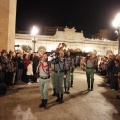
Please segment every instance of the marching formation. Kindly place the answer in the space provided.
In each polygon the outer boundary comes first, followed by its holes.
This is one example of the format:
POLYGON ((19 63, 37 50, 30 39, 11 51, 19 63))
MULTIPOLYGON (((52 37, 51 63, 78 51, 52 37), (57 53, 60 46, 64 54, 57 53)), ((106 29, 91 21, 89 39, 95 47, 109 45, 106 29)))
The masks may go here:
POLYGON ((39 72, 39 79, 40 87, 40 91, 42 102, 39 106, 40 108, 42 107, 47 108, 48 94, 48 90, 50 82, 50 78, 52 80, 53 92, 53 96, 55 96, 57 97, 56 102, 62 103, 64 102, 63 97, 63 95, 64 93, 69 94, 70 92, 70 87, 74 86, 73 85, 73 79, 74 59, 70 57, 70 53, 69 51, 65 59, 64 54, 64 52, 63 51, 59 51, 59 55, 49 61, 49 57, 48 57, 47 53, 44 53, 42 58, 40 62, 39 63, 38 68, 37 68, 39 72), (64 84, 64 88, 63 90, 63 86, 64 84))
MULTIPOLYGON (((23 53, 19 51, 14 52, 10 51, 8 54, 5 49, 1 51, 0 60, 0 95, 6 94, 7 88, 11 88, 15 86, 13 85, 19 84, 26 83, 29 85, 39 80, 39 86, 41 101, 41 105, 40 103, 39 108, 47 108, 49 87, 50 83, 52 83, 53 92, 52 96, 55 96, 56 98, 55 102, 62 103, 64 102, 64 94, 70 94, 70 90, 73 86, 74 80, 74 74, 73 74, 76 67, 77 66, 78 66, 85 71, 86 75, 87 89, 89 91, 93 91, 94 89, 94 73, 96 73, 99 75, 103 75, 108 78, 106 84, 110 86, 111 89, 119 90, 120 84, 120 61, 120 57, 118 54, 115 58, 115 55, 109 55, 109 58, 105 57, 100 59, 97 55, 96 51, 90 52, 87 54, 83 56, 82 55, 77 57, 76 55, 74 56, 70 50, 65 50, 66 44, 63 43, 58 45, 58 48, 50 53, 46 52, 46 50, 42 45, 38 52, 32 54, 24 53, 23 53)), ((120 95, 116 95, 116 99, 120 99, 120 95)))
MULTIPOLYGON (((70 94, 70 87, 73 87, 73 78, 74 78, 73 74, 75 67, 75 59, 71 56, 69 51, 64 52, 61 48, 56 55, 54 54, 55 55, 48 56, 46 52, 44 54, 43 52, 43 57, 41 59, 37 68, 37 71, 39 71, 39 81, 40 87, 41 101, 42 101, 39 107, 42 108, 42 107, 47 108, 48 94, 48 90, 50 82, 50 79, 52 82, 53 92, 53 96, 55 96, 57 97, 55 102, 62 103, 64 102, 63 97, 64 97, 64 93, 66 94, 70 94)), ((88 91, 93 90, 94 79, 94 75, 95 65, 96 67, 98 62, 97 58, 94 53, 89 53, 89 54, 84 61, 84 65, 86 66, 86 72, 88 87, 88 91), (90 87, 90 80, 91 82, 91 90, 90 87)))

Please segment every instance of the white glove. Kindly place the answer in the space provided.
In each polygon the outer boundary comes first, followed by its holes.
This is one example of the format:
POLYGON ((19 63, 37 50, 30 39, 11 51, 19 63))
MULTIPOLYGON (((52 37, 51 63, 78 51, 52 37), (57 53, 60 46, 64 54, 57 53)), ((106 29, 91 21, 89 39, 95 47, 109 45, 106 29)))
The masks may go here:
POLYGON ((56 57, 57 56, 53 56, 54 60, 56 57))
POLYGON ((70 73, 70 75, 73 75, 73 73, 70 73))
POLYGON ((66 78, 66 75, 62 76, 65 78, 66 78))
POLYGON ((37 78, 37 83, 39 83, 39 78, 37 78))
POLYGON ((48 58, 48 61, 51 61, 53 59, 50 55, 48 58))

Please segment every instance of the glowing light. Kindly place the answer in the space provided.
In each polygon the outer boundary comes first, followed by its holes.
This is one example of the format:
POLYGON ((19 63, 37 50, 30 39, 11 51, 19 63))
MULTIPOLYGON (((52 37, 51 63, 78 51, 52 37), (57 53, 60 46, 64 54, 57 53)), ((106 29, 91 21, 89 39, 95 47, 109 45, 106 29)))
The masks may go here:
POLYGON ((37 34, 38 34, 39 30, 37 26, 33 26, 32 30, 31 31, 31 35, 33 35, 33 36, 37 34))
POLYGON ((116 28, 117 32, 116 33, 118 36, 118 54, 120 54, 120 13, 118 13, 112 23, 115 28, 116 28))
POLYGON ((115 33, 118 35, 118 31, 116 29, 115 33))
POLYGON ((116 27, 120 27, 120 13, 118 13, 112 23, 112 24, 116 29, 116 27))

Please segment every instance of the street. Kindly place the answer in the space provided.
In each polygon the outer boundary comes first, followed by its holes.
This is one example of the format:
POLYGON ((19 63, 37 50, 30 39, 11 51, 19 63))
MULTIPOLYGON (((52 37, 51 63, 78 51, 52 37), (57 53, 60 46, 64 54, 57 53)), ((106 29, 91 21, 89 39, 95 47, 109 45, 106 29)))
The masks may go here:
POLYGON ((55 96, 52 96, 52 85, 50 85, 49 94, 48 107, 46 110, 43 108, 39 109, 41 108, 38 107, 41 101, 40 97, 39 88, 39 83, 34 83, 30 85, 25 84, 21 85, 17 85, 13 88, 9 89, 6 95, 0 97, 0 120, 120 120, 120 100, 116 99, 115 96, 118 92, 114 90, 112 90, 107 86, 106 86, 104 81, 104 77, 96 75, 95 74, 94 90, 92 91, 87 91, 87 87, 86 76, 85 72, 81 70, 77 67, 74 74, 74 82, 73 86, 70 90, 70 94, 64 94, 64 99, 65 103, 61 104, 55 102, 56 98, 55 96))

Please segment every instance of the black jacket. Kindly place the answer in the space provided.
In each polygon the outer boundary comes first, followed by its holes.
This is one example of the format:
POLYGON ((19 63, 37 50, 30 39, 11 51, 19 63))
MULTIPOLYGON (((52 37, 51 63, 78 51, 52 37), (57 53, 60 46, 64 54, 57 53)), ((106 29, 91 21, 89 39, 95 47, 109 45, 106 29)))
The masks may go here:
POLYGON ((113 59, 112 61, 109 61, 108 65, 107 63, 107 70, 111 72, 113 71, 113 68, 115 64, 113 59))

